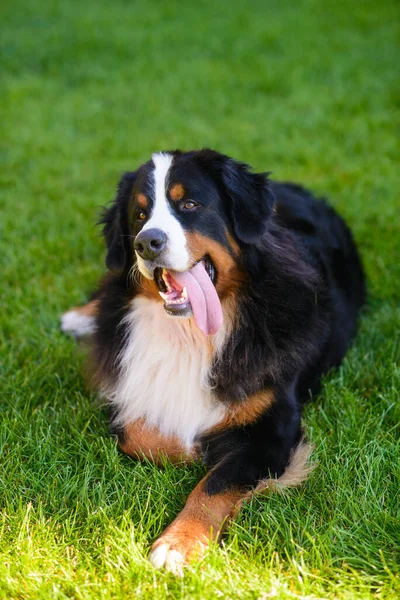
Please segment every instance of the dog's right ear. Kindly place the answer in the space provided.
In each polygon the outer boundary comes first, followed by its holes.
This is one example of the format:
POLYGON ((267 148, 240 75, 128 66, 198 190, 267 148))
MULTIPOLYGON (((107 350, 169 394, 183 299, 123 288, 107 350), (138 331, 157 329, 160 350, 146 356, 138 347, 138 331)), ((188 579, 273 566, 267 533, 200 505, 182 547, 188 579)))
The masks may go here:
POLYGON ((132 256, 132 250, 130 242, 130 236, 128 214, 129 203, 131 199, 134 185, 136 178, 136 172, 127 172, 121 178, 118 185, 116 197, 111 207, 105 209, 98 223, 103 224, 103 234, 107 245, 106 265, 111 270, 123 270, 129 262, 132 256))

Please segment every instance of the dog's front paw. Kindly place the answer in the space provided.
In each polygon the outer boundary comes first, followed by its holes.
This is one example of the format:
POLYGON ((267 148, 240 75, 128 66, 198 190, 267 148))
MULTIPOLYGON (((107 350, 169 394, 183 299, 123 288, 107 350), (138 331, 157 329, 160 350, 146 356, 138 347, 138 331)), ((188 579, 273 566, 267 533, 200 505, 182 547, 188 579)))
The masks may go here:
POLYGON ((61 318, 61 330, 66 333, 75 337, 82 337, 91 335, 95 330, 95 317, 81 314, 78 309, 75 310, 71 310, 63 314, 61 318))
POLYGON ((205 551, 209 543, 209 539, 205 533, 191 530, 190 526, 186 529, 183 524, 178 528, 170 527, 153 545, 149 558, 152 565, 157 569, 164 568, 178 575, 183 575, 183 569, 189 562, 193 558, 201 558, 205 551))
POLYGON ((65 333, 72 335, 75 337, 83 337, 92 335, 96 329, 96 317, 98 313, 99 305, 99 301, 95 299, 82 306, 74 307, 62 315, 61 320, 61 330, 65 333))

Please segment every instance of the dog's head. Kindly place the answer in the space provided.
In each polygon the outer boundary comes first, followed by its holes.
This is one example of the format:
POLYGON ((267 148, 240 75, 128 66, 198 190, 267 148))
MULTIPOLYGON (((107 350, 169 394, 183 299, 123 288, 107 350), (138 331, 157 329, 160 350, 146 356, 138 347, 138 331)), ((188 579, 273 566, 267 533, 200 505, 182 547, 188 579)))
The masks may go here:
POLYGON ((266 175, 251 173, 246 165, 211 150, 182 153, 178 151, 153 154, 152 158, 135 172, 125 174, 120 181, 116 200, 104 216, 104 233, 108 249, 106 261, 109 268, 123 270, 138 269, 145 285, 164 300, 164 307, 170 315, 185 316, 214 310, 217 304, 240 279, 240 258, 243 248, 257 242, 263 233, 272 208, 272 196, 269 190, 266 175))

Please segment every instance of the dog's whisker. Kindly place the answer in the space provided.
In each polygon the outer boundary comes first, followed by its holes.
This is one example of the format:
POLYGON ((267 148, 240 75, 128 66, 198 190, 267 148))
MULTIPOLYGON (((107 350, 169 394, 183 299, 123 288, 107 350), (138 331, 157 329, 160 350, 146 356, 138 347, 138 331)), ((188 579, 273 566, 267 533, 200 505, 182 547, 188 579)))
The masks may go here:
POLYGON ((132 283, 138 286, 142 285, 141 284, 141 274, 136 263, 131 267, 131 268, 129 272, 128 277, 132 283))

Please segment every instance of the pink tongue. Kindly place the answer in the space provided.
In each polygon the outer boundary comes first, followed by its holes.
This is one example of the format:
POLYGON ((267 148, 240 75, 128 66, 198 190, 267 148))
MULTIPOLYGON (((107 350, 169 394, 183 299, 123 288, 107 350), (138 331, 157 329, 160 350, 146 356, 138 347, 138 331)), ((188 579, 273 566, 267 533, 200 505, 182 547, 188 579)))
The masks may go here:
POLYGON ((211 335, 216 333, 222 325, 223 317, 221 304, 218 295, 214 286, 204 267, 203 263, 199 262, 189 271, 184 272, 170 271, 171 276, 182 288, 186 287, 188 297, 192 307, 195 323, 205 335, 211 335))

